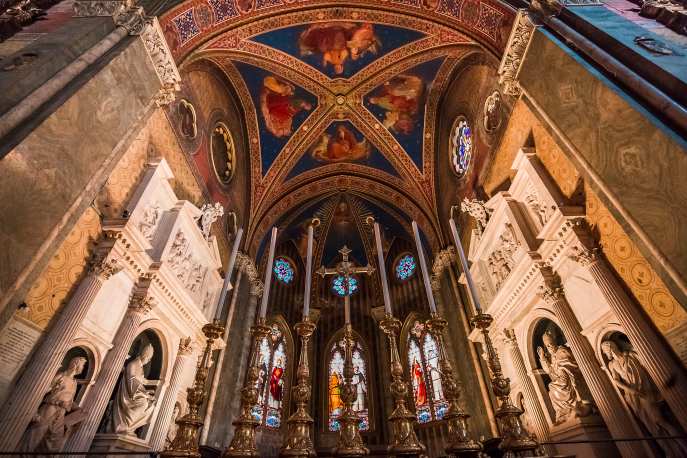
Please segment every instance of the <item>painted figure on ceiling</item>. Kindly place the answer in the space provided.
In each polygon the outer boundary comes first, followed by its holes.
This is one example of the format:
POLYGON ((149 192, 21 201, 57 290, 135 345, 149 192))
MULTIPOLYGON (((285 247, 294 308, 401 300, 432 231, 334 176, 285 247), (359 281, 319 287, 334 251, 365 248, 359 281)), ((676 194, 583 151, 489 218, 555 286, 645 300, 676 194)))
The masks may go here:
POLYGON ((312 108, 311 104, 304 100, 295 97, 295 86, 281 79, 274 76, 266 76, 263 81, 263 85, 260 95, 260 106, 267 130, 277 137, 285 137, 291 135, 293 128, 293 117, 302 110, 309 110, 312 108))
POLYGON ((332 163, 333 162, 352 161, 365 159, 369 156, 371 148, 367 140, 358 141, 354 134, 348 128, 343 125, 338 125, 334 134, 335 135, 323 134, 319 143, 313 149, 311 153, 313 158, 319 161, 332 163))
POLYGON ((385 118, 383 122, 384 126, 396 133, 407 135, 411 133, 415 127, 422 97, 426 86, 420 77, 413 75, 401 74, 384 83, 368 101, 373 104, 378 106, 385 110, 385 118))
POLYGON ((322 55, 322 67, 326 69, 329 64, 333 66, 335 74, 339 75, 344 73, 344 66, 349 57, 354 61, 368 53, 376 54, 380 48, 380 43, 374 32, 373 24, 368 23, 358 24, 347 22, 331 22, 320 24, 314 24, 308 27, 301 35, 299 39, 300 55, 305 56, 318 53, 322 55))

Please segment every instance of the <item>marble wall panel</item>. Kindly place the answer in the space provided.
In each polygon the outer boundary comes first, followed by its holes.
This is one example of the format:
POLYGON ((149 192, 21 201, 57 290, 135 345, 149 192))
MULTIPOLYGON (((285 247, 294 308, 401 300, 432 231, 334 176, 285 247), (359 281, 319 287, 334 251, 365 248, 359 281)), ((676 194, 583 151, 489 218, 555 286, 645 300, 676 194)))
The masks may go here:
POLYGON ((141 41, 133 39, 129 45, 40 125, 0 162, 0 245, 11 248, 0 253, 0 294, 3 298, 3 306, 19 291, 27 288, 80 216, 83 211, 94 198, 97 190, 105 179, 112 161, 123 153, 117 148, 125 142, 132 129, 147 112, 152 96, 158 91, 160 84, 141 41))
POLYGON ((637 223, 651 242, 645 243, 633 232, 628 233, 677 297, 684 299, 684 280, 687 276, 687 207, 683 206, 687 198, 687 144, 664 126, 618 88, 554 38, 538 29, 533 38, 519 75, 521 85, 555 126, 556 133, 572 147, 576 164, 597 173, 607 190, 601 198, 620 203, 628 216, 620 224, 637 223), (655 253, 663 255, 676 272, 672 277, 665 263, 661 263, 655 253), (541 72, 542 62, 546 62, 547 72, 541 72))

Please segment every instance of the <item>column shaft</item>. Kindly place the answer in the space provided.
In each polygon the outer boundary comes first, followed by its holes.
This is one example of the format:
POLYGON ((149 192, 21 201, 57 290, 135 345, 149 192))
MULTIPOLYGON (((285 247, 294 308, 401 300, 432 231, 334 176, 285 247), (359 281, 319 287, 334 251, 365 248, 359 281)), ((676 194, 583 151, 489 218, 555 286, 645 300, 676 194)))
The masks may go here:
MULTIPOLYGON (((561 327, 586 383, 611 435, 615 438, 624 438, 637 437, 638 435, 629 415, 612 384, 602 369, 590 343, 581 332, 581 327, 564 294, 560 279, 550 268, 544 266, 541 270, 544 281, 539 293, 552 309, 553 313, 559 318, 561 327)), ((647 456, 644 447, 635 443, 623 442, 617 442, 616 445, 625 458, 635 457, 639 458, 647 456)))
POLYGON ((56 321, 37 348, 36 352, 32 355, 19 379, 14 384, 14 389, 6 401, 0 415, 0 450, 7 451, 16 450, 20 439, 38 408, 43 397, 48 390, 78 329, 82 323, 100 289, 105 281, 121 269, 115 259, 102 260, 93 264, 89 273, 80 284, 72 297, 59 314, 56 321))
MULTIPOLYGON (((550 437, 548 424, 542 407, 538 400, 534 385, 527 371, 524 359, 521 353, 514 335, 507 331, 505 342, 509 350, 511 361, 519 381, 519 385, 523 393, 527 412, 537 437, 538 441, 549 441, 550 437)), ((544 448, 547 455, 554 455, 555 451, 551 445, 545 445, 544 448)))
POLYGON ((173 413, 183 376, 188 364, 192 352, 191 339, 189 338, 181 340, 166 392, 164 396, 151 434, 149 443, 151 451, 159 451, 163 449, 165 445, 165 441, 171 422, 173 413))
POLYGON ((96 382, 84 403, 83 408, 88 414, 77 431, 70 437, 65 446, 65 451, 72 452, 85 452, 89 450, 91 444, 118 378, 121 372, 131 346, 136 336, 136 332, 145 315, 152 307, 152 300, 146 296, 145 289, 137 286, 127 311, 120 325, 113 341, 113 346, 105 357, 96 382))
POLYGON ((636 351, 639 359, 656 384, 659 390, 684 430, 687 431, 687 377, 683 367, 658 331, 645 315, 630 298, 603 260, 598 257, 589 264, 590 273, 614 312, 636 351))

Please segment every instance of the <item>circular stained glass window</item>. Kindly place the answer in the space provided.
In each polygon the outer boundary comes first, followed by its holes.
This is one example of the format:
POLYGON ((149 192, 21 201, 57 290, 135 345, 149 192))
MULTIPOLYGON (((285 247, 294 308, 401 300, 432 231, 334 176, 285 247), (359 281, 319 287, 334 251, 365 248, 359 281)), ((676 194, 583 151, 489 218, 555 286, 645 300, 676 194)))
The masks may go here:
POLYGON ((291 264, 287 259, 281 258, 277 258, 274 263, 273 271, 277 279, 278 280, 283 283, 288 284, 292 282, 294 278, 294 270, 291 264))
POLYGON ((456 175, 460 178, 464 177, 469 169, 473 148, 473 141, 472 130, 464 116, 461 116, 456 119, 452 131, 450 149, 450 160, 452 169, 456 175))
POLYGON ((400 258, 397 262, 395 267, 395 271, 396 275, 399 280, 406 280, 410 278, 416 272, 417 266, 415 259, 411 254, 406 254, 400 258))
POLYGON ((332 286, 333 291, 340 296, 352 295, 358 288, 358 282, 354 277, 349 277, 347 282, 345 277, 341 275, 334 278, 332 286))

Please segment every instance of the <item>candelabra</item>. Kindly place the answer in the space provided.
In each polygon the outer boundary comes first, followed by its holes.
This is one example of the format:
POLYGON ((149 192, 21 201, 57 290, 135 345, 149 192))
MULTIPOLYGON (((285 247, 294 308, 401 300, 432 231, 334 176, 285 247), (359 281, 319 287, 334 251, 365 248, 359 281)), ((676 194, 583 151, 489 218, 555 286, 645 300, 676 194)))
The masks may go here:
POLYGON ((477 457, 482 448, 480 444, 470 437, 467 421, 470 416, 460 405, 460 389, 454 375, 452 366, 446 353, 443 336, 444 332, 448 324, 446 320, 437 313, 433 313, 427 324, 430 331, 436 340, 439 352, 439 368, 441 372, 442 387, 449 406, 444 417, 448 423, 448 444, 446 448, 447 454, 462 458, 477 457))
POLYGON ((253 347, 251 351, 250 367, 247 373, 244 385, 241 391, 241 412, 237 420, 232 423, 235 427, 234 436, 230 444, 223 454, 224 458, 233 457, 259 457, 256 445, 255 436, 256 429, 259 423, 254 417, 252 411, 258 400, 258 390, 256 385, 259 375, 259 364, 258 351, 260 343, 269 333, 270 329, 267 325, 264 317, 260 317, 257 324, 250 329, 253 337, 253 347))
POLYGON ((388 313, 380 323, 380 327, 387 336, 389 341, 391 374, 393 380, 390 386, 392 395, 394 399, 395 407, 389 418, 391 425, 392 435, 388 449, 390 456, 409 457, 419 457, 426 449, 416 436, 414 428, 416 421, 415 415, 405 406, 409 391, 408 385, 403 378, 403 367, 400 360, 396 340, 401 327, 401 322, 388 313))
POLYGON ((537 454, 538 444, 528 435, 521 422, 520 417, 523 411, 513 404, 510 397, 510 380, 504 376, 497 353, 493 346, 488 330, 493 320, 492 316, 481 311, 472 317, 471 321, 482 333, 487 353, 487 364, 491 374, 493 391, 499 403, 495 415, 502 439, 499 447, 506 452, 518 456, 533 456, 537 454))
POLYGON ((293 415, 287 420, 288 430, 280 456, 305 458, 316 456, 310 433, 311 426, 314 422, 308 412, 308 406, 311 396, 310 373, 308 359, 309 352, 308 347, 309 340, 316 327, 306 315, 301 323, 296 324, 295 328, 301 340, 301 349, 297 374, 297 385, 292 389, 297 408, 293 415))
POLYGON ((344 406, 343 412, 339 418, 340 425, 340 432, 337 444, 334 450, 334 455, 340 457, 355 457, 369 455, 369 450, 365 446, 359 432, 359 418, 353 408, 353 404, 357 396, 357 388, 353 383, 352 379, 354 374, 354 369, 352 359, 352 347, 354 343, 351 324, 347 323, 345 327, 344 339, 345 343, 344 380, 344 384, 341 395, 344 406))
POLYGON ((193 385, 187 391, 188 413, 176 421, 178 428, 174 439, 168 449, 161 453, 162 458, 176 458, 180 457, 195 458, 200 458, 199 443, 199 436, 203 423, 199 411, 205 399, 205 386, 208 375, 213 342, 223 336, 224 326, 220 324, 219 319, 203 326, 203 331, 206 337, 206 343, 203 355, 197 370, 193 385))

